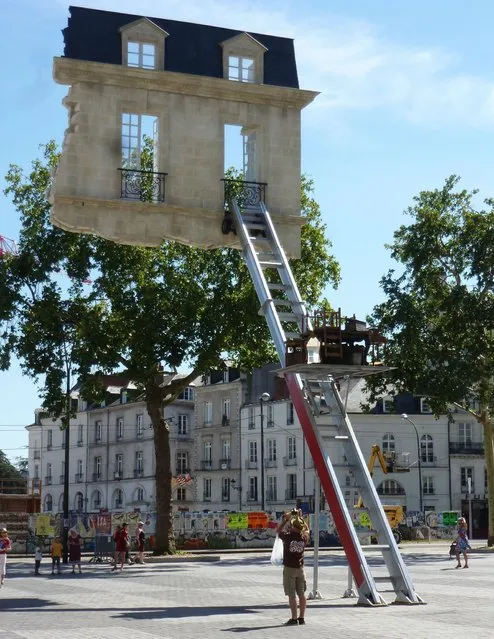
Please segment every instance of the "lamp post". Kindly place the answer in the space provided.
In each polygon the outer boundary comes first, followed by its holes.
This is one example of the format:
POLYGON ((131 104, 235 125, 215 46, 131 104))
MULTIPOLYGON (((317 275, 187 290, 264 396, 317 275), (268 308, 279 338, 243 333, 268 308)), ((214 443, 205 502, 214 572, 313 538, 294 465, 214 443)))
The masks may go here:
POLYGON ((401 416, 403 420, 407 421, 411 424, 415 431, 417 444, 418 464, 419 486, 419 504, 420 512, 423 513, 423 506, 422 487, 421 456, 419 436, 417 428, 414 422, 405 413, 401 416))
POLYGON ((264 513, 265 507, 265 501, 264 478, 264 412, 263 410, 264 402, 270 400, 270 395, 266 392, 259 397, 260 403, 261 425, 261 509, 264 513))

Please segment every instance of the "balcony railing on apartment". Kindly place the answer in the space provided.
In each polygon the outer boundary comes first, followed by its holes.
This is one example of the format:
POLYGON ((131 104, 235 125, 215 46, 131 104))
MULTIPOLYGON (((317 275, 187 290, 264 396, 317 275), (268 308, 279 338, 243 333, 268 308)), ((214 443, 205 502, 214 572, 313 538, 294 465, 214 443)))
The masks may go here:
POLYGON ((283 462, 284 466, 296 466, 297 464, 297 459, 296 457, 292 457, 286 456, 284 457, 283 458, 283 462))
POLYGON ((247 491, 246 500, 249 502, 254 502, 258 501, 258 497, 256 492, 247 491))
POLYGON ((201 470, 205 471, 209 471, 213 469, 213 465, 212 460, 202 460, 201 463, 201 470))
POLYGON ((52 485, 52 477, 50 474, 49 476, 45 476, 45 480, 44 481, 45 485, 52 485))
POLYGON ((297 490, 295 489, 287 489, 285 492, 285 500, 288 501, 294 500, 297 499, 297 490))
POLYGON ((266 202, 266 189, 267 183, 250 181, 235 179, 223 178, 224 190, 225 210, 228 210, 232 198, 236 198, 237 202, 241 208, 253 208, 259 205, 260 202, 266 202))
POLYGON ((266 459, 265 462, 265 467, 268 468, 276 468, 277 466, 277 460, 275 459, 266 459))
POLYGON ((83 443, 83 439, 78 439, 77 441, 77 445, 78 447, 82 447, 84 442, 83 443))
POLYGON ((140 478, 144 476, 144 472, 143 468, 137 468, 135 469, 134 470, 134 478, 140 478))
POLYGON ((478 455, 482 455, 484 452, 484 444, 480 442, 450 442, 449 446, 449 450, 450 454, 465 454, 469 455, 473 454, 478 455))
POLYGON ((94 482, 101 481, 102 479, 102 473, 100 472, 93 472, 92 477, 92 481, 94 482))
MULTIPOLYGON (((41 451, 39 450, 34 450, 34 451, 33 455, 34 459, 40 459, 41 457, 41 451)), ((48 451, 48 447, 47 445, 47 449, 48 451)))
POLYGON ((146 202, 165 202, 165 179, 168 173, 148 171, 136 169, 119 168, 121 179, 121 198, 146 202))
POLYGON ((64 474, 61 474, 59 477, 59 482, 60 484, 64 484, 64 474))
POLYGON ((246 460, 245 464, 245 468, 248 470, 254 470, 258 468, 258 463, 256 459, 256 461, 246 460))
POLYGON ((75 476, 75 482, 78 483, 82 483, 83 479, 83 473, 76 473, 75 476))
POLYGON ((224 458, 219 460, 219 469, 222 470, 227 470, 231 469, 231 459, 227 458, 224 458))

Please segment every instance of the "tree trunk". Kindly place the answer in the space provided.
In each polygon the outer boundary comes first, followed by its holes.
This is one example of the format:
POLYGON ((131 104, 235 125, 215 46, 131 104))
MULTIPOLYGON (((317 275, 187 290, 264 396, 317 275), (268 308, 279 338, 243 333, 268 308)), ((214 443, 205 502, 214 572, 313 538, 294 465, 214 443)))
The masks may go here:
POLYGON ((160 554, 174 554, 176 550, 172 524, 172 512, 171 469, 169 429, 168 423, 162 417, 162 390, 159 385, 161 378, 147 385, 146 392, 147 411, 150 417, 154 433, 155 462, 156 468, 155 480, 156 520, 156 530, 155 553, 160 554))
POLYGON ((487 475, 488 509, 488 546, 494 546, 494 446, 493 429, 490 415, 488 410, 483 410, 481 414, 481 421, 484 431, 484 438, 485 460, 487 475))

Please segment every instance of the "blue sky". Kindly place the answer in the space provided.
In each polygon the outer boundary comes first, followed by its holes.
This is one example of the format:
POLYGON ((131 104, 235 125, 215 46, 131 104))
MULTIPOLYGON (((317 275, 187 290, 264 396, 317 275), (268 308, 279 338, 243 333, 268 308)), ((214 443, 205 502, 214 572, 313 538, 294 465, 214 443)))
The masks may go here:
MULTIPOLYGON (((378 280, 392 265, 384 245, 392 239, 393 231, 407 219, 402 212, 420 190, 439 187, 452 172, 461 175, 466 188, 478 187, 483 197, 493 196, 492 169, 492 136, 494 129, 494 77, 491 26, 494 21, 494 4, 489 0, 468 3, 463 0, 352 0, 322 0, 292 1, 236 0, 233 12, 231 0, 86 0, 82 6, 204 23, 295 38, 301 87, 322 92, 303 115, 303 170, 315 178, 317 198, 320 202, 335 255, 342 265, 342 282, 338 291, 328 291, 332 304, 363 318, 382 297, 378 280)), ((61 0, 2 0, 1 76, 4 89, 0 105, 2 141, 0 148, 0 176, 4 176, 10 162, 26 167, 37 154, 39 145, 54 137, 59 142, 66 126, 66 113, 61 103, 67 88, 55 85, 51 76, 52 58, 63 53, 62 30, 66 25, 69 4, 61 0)), ((12 458, 22 453, 27 440, 23 426, 31 422, 38 403, 36 386, 14 366, 9 372, 0 373, 0 445, 12 458)), ((15 239, 19 230, 18 216, 7 199, 1 195, 0 234, 15 239)))

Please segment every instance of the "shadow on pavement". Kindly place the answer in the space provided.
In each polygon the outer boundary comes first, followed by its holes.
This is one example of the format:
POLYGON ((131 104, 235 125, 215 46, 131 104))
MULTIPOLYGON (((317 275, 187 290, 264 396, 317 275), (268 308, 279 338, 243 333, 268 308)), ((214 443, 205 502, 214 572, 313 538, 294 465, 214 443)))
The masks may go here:
POLYGON ((41 608, 53 607, 60 605, 58 602, 37 598, 8 598, 2 597, 0 600, 0 610, 9 611, 13 611, 20 610, 37 612, 41 608))

